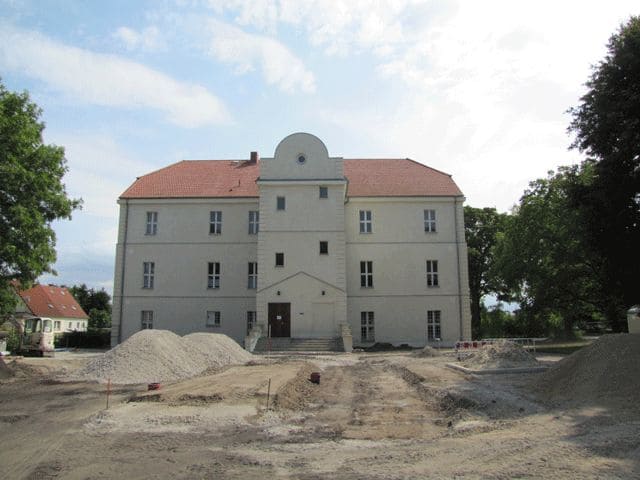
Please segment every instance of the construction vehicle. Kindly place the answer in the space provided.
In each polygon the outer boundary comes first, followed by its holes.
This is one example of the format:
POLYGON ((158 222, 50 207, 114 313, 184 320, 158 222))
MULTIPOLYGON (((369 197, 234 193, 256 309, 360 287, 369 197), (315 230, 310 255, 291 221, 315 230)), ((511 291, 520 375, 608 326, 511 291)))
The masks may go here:
POLYGON ((18 328, 21 340, 18 353, 23 355, 46 356, 54 356, 54 344, 53 321, 51 318, 41 317, 28 317, 20 321, 14 322, 18 328))

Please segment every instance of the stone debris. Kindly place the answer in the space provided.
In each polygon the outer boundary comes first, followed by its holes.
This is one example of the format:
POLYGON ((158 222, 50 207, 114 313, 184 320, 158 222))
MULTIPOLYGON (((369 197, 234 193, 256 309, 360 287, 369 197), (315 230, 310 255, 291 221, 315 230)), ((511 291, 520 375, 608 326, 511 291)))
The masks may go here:
POLYGON ((575 404, 585 405, 594 404, 609 406, 638 408, 636 398, 640 389, 640 334, 611 334, 602 336, 590 345, 561 360, 555 365, 535 379, 533 386, 542 396, 549 400, 566 400, 575 404))
POLYGON ((525 349, 522 345, 506 340, 502 340, 494 343, 485 345, 465 358, 462 365, 468 368, 479 369, 497 369, 510 368, 529 367, 540 366, 535 357, 525 349))
POLYGON ((92 380, 105 383, 109 380, 114 384, 135 384, 174 381, 196 376, 212 368, 219 368, 231 364, 243 364, 251 359, 252 355, 227 336, 220 334, 196 333, 181 337, 170 331, 149 329, 138 332, 125 341, 104 354, 89 361, 87 365, 74 375, 71 379, 82 380, 92 380))
POLYGON ((419 357, 436 357, 441 355, 441 353, 437 349, 428 345, 423 348, 423 349, 415 351, 415 355, 419 357))

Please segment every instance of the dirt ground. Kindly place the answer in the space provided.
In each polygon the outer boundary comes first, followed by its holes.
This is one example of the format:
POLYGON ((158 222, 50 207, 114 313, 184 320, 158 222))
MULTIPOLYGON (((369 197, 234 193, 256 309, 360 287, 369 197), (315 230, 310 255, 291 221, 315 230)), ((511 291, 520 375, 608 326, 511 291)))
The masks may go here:
POLYGON ((88 357, 65 354, 53 359, 29 359, 22 362, 25 374, 0 382, 0 479, 103 479, 119 478, 196 479, 258 479, 270 478, 311 479, 514 478, 577 479, 640 478, 640 415, 638 407, 614 411, 595 404, 573 409, 566 404, 541 402, 529 385, 533 374, 468 376, 444 366, 452 357, 421 358, 408 353, 260 356, 251 365, 231 367, 217 373, 162 386, 160 390, 147 392, 145 386, 119 387, 111 392, 110 405, 106 410, 106 385, 60 382, 54 375, 78 369, 88 357), (320 385, 307 381, 311 372, 321 372, 320 385))

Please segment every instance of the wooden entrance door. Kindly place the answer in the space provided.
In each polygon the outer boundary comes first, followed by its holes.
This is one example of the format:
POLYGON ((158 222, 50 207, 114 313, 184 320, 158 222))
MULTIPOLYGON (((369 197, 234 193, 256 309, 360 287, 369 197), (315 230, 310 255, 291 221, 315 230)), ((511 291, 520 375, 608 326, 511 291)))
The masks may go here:
POLYGON ((291 335, 290 303, 268 303, 268 317, 271 333, 271 337, 290 337, 291 335))

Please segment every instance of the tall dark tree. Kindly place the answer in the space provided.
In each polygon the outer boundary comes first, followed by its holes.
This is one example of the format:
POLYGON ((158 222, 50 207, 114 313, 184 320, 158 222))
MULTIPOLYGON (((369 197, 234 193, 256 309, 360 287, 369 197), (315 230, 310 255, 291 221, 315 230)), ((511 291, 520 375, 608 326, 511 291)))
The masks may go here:
POLYGON ((560 316, 563 322, 565 335, 571 337, 573 326, 578 322, 591 319, 605 308, 607 301, 600 288, 601 281, 602 259, 591 251, 584 241, 584 223, 583 212, 570 206, 569 193, 579 186, 590 181, 589 171, 578 166, 561 168, 557 173, 551 172, 547 178, 531 182, 509 220, 504 232, 495 248, 494 274, 502 278, 503 283, 512 291, 517 293, 516 298, 520 303, 522 315, 543 323, 552 316, 560 316))
POLYGON ((82 284, 78 286, 75 285, 69 288, 70 292, 78 302, 83 309, 89 316, 89 329, 109 328, 111 325, 111 297, 104 289, 96 290, 92 288, 88 288, 86 284, 82 284))
MULTIPOLYGON (((575 190, 572 194, 572 206, 585 211, 587 239, 592 247, 604 261, 603 272, 605 278, 602 287, 608 290, 611 298, 619 298, 621 304, 627 307, 640 302, 640 289, 637 284, 640 274, 640 17, 634 16, 609 39, 607 56, 595 67, 586 85, 588 90, 577 107, 570 110, 573 119, 569 129, 576 137, 572 146, 589 156, 585 163, 593 165, 593 177, 591 183, 575 190)), ((614 320, 622 318, 622 312, 613 307, 609 314, 614 320)))
POLYGON ((465 226, 465 232, 468 250, 469 278, 473 338, 480 336, 481 310, 483 298, 488 294, 499 291, 499 286, 493 273, 493 251, 498 235, 504 228, 507 215, 498 213, 495 208, 474 208, 467 205, 464 210, 465 226))
POLYGON ((0 316, 11 314, 15 307, 15 297, 10 290, 11 281, 16 280, 26 287, 41 274, 45 272, 53 273, 52 265, 56 260, 55 243, 55 233, 50 224, 55 220, 62 218, 71 218, 71 213, 80 206, 81 200, 68 198, 62 179, 67 170, 63 147, 43 144, 42 132, 46 126, 40 121, 41 109, 31 101, 27 92, 19 93, 10 92, 0 82, 0 316))

